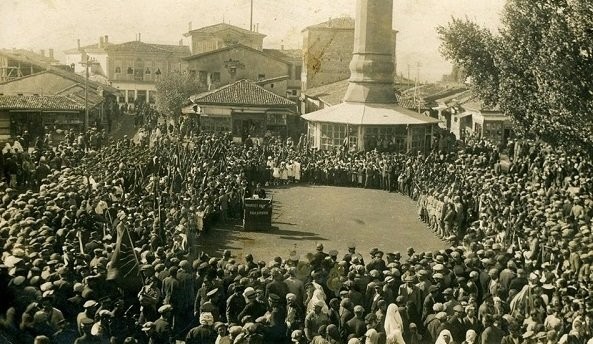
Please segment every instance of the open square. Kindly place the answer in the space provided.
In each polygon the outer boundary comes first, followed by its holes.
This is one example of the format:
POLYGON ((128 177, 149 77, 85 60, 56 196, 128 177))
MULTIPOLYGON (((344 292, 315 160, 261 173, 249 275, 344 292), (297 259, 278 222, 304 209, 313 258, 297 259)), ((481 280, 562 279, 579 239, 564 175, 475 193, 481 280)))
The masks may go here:
POLYGON ((418 218, 415 202, 404 195, 377 190, 340 187, 299 185, 267 190, 273 199, 272 231, 246 232, 241 230, 239 226, 219 228, 214 228, 200 238, 200 249, 210 255, 219 255, 225 249, 230 249, 235 257, 241 258, 250 252, 257 260, 269 260, 277 255, 287 259, 290 251, 295 250, 300 257, 308 252, 314 252, 317 243, 323 243, 326 252, 335 248, 340 256, 347 252, 348 243, 354 243, 361 254, 366 257, 371 248, 376 247, 386 252, 400 251, 403 255, 408 246, 418 251, 436 250, 444 248, 448 245, 434 235, 418 218))

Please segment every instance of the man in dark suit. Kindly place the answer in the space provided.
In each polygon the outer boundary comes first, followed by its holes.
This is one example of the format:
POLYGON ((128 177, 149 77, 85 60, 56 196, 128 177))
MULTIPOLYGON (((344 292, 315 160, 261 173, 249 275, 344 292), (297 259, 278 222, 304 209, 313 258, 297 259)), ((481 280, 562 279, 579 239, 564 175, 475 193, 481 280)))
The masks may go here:
POLYGON ((464 325, 462 320, 464 315, 464 309, 462 305, 457 305, 453 307, 453 316, 446 322, 445 326, 450 332, 454 341, 457 343, 462 343, 465 339, 466 329, 464 325))
POLYGON ((172 343, 174 342, 171 324, 170 319, 171 318, 172 306, 168 304, 165 304, 158 309, 159 314, 162 316, 154 322, 154 337, 158 343, 172 343))
POLYGON ((280 297, 280 303, 284 304, 286 296, 288 293, 288 287, 284 280, 283 276, 281 272, 278 268, 273 268, 271 273, 273 280, 266 285, 266 295, 269 297, 270 294, 274 294, 280 297))
POLYGON ((253 191, 253 195, 257 195, 260 199, 265 199, 267 195, 266 194, 265 190, 262 187, 260 183, 258 183, 253 191))
POLYGON ((364 308, 361 306, 354 306, 354 317, 346 322, 345 330, 344 332, 347 339, 351 334, 358 338, 363 337, 367 330, 366 323, 364 319, 364 308))
POLYGON ((258 301, 256 297, 256 291, 252 287, 248 287, 244 290, 243 295, 246 299, 246 305, 242 311, 239 315, 238 319, 242 320, 246 316, 250 316, 253 322, 258 318, 266 313, 267 307, 266 305, 258 301))
POLYGON ((325 259, 328 255, 327 253, 323 252, 324 247, 322 243, 318 243, 316 247, 316 252, 313 256, 313 258, 311 262, 311 266, 312 266, 314 271, 318 271, 320 270, 325 259))
POLYGON ((239 315, 245 307, 246 303, 245 299, 242 294, 244 290, 244 287, 238 284, 234 289, 233 295, 229 296, 226 302, 226 318, 228 323, 240 324, 240 320, 239 315))
POLYGON ((353 309, 353 305, 350 299, 348 298, 344 298, 340 303, 340 308, 339 313, 340 317, 339 330, 343 337, 345 337, 345 332, 344 332, 347 326, 347 322, 353 318, 354 316, 353 309))

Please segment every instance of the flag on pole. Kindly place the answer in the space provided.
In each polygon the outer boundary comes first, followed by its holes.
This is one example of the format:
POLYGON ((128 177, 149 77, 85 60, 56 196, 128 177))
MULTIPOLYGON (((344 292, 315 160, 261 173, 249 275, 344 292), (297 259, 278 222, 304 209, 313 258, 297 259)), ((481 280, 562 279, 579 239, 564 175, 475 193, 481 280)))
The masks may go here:
POLYGON ((140 271, 140 266, 138 258, 134 250, 134 246, 127 228, 122 222, 117 227, 117 236, 116 245, 111 259, 111 263, 107 273, 107 280, 115 282, 121 288, 128 291, 139 291, 143 284, 142 277, 140 271))

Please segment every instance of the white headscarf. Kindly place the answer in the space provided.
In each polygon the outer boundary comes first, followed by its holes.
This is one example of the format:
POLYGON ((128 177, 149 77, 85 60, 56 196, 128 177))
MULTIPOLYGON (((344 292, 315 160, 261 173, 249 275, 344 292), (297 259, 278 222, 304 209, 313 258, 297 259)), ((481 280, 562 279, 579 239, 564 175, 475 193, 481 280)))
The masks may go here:
POLYGON ((453 340, 451 334, 449 330, 444 329, 444 330, 441 331, 435 343, 436 344, 449 344, 453 342, 453 340), (446 342, 444 338, 445 334, 446 336, 447 334, 450 339, 449 342, 446 342))
POLYGON ((386 344, 405 344, 405 342, 402 335, 403 331, 403 321, 399 313, 397 305, 392 303, 388 306, 385 318, 385 325, 384 325, 386 336, 386 344))
POLYGON ((313 312, 316 303, 317 304, 320 300, 323 304, 322 311, 322 313, 329 314, 329 310, 327 305, 326 302, 326 296, 322 288, 322 287, 315 283, 313 284, 315 287, 313 294, 307 305, 307 313, 313 312))
POLYGON ((369 329, 365 334, 366 339, 365 340, 365 344, 377 344, 379 340, 379 333, 374 329, 369 329))

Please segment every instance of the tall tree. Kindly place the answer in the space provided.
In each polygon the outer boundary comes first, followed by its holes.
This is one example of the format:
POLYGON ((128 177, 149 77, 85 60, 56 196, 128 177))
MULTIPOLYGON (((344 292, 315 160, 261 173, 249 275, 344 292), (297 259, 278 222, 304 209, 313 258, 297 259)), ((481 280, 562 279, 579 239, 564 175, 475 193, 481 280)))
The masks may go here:
POLYGON ((470 79, 473 88, 487 106, 499 105, 501 110, 515 121, 519 130, 525 135, 537 137, 549 142, 572 148, 583 148, 593 153, 593 59, 593 5, 590 0, 508 0, 502 15, 502 25, 497 33, 493 33, 466 19, 453 19, 448 25, 438 27, 437 31, 442 41, 441 50, 444 56, 463 67, 470 79))
POLYGON ((158 111, 166 115, 170 115, 177 116, 181 114, 182 108, 190 96, 196 94, 205 90, 199 81, 194 75, 187 73, 171 73, 161 78, 156 84, 157 96, 157 107, 158 111))

